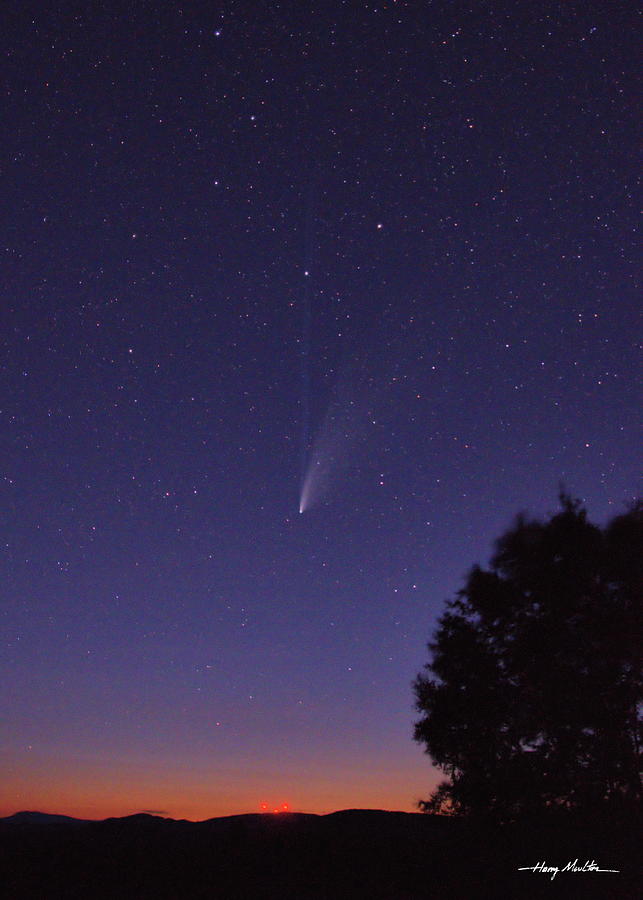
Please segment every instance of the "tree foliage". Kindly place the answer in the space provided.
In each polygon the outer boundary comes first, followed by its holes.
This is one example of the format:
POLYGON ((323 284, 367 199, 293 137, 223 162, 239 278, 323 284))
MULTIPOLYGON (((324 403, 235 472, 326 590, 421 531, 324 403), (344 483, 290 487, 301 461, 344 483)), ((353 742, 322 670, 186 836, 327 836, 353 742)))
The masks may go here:
POLYGON ((416 707, 423 717, 415 724, 415 738, 448 777, 421 807, 428 811, 456 814, 486 813, 505 820, 549 807, 584 809, 607 806, 640 810, 642 793, 640 775, 642 674, 643 506, 640 502, 602 528, 590 523, 579 502, 561 494, 561 510, 544 523, 520 518, 497 542, 489 570, 474 566, 463 589, 447 605, 430 646, 431 660, 415 681, 416 707))

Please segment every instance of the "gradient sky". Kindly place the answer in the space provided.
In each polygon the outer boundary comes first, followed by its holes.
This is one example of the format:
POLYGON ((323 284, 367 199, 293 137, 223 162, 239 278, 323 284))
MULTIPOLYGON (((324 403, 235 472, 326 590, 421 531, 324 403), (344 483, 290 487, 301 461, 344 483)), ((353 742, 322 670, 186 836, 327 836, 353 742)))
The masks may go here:
POLYGON ((554 510, 561 480, 599 523, 620 512, 639 489, 635 216, 637 44, 634 5, 629 2, 283 2, 44 4, 8 0, 3 7, 1 383, 2 598, 0 606, 0 816, 28 808, 97 818, 146 810, 195 819, 282 805, 313 813, 357 806, 412 810, 438 778, 413 738, 413 677, 428 659, 426 644, 443 605, 520 509, 541 517, 554 510))

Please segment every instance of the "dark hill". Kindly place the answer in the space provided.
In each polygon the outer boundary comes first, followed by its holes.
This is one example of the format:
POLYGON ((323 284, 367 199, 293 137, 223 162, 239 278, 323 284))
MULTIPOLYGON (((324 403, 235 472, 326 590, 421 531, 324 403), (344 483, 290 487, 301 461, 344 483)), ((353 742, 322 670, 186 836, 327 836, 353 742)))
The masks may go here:
POLYGON ((346 810, 323 816, 293 813, 230 816, 196 823, 143 814, 97 821, 85 821, 34 813, 21 813, 0 821, 0 883, 11 900, 72 898, 153 900, 259 900, 263 898, 379 900, 514 898, 548 897, 631 898, 639 896, 638 836, 632 825, 564 820, 502 827, 478 826, 464 821, 424 815, 374 810, 346 810), (547 875, 516 870, 542 861, 560 867, 575 860, 595 860, 601 868, 620 869, 620 873, 559 873, 553 883, 547 875))
POLYGON ((20 811, 11 816, 4 818, 0 818, 0 824, 35 825, 70 824, 83 824, 86 820, 78 819, 68 816, 56 814, 51 814, 34 811, 20 811))

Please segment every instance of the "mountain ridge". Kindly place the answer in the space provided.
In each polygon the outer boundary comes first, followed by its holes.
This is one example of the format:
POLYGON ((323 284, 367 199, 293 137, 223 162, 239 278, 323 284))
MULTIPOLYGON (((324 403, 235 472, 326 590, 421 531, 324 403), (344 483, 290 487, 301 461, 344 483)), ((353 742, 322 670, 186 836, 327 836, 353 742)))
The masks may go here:
POLYGON ((353 815, 370 816, 390 816, 420 818, 425 819, 427 814, 400 811, 364 808, 348 808, 327 813, 310 813, 298 811, 291 811, 239 813, 211 817, 201 820, 193 820, 160 815, 144 812, 132 813, 121 816, 110 816, 103 819, 87 819, 63 814, 29 810, 22 810, 5 817, 0 817, 0 824, 57 824, 123 822, 148 822, 159 821, 171 823, 184 823, 195 825, 217 822, 228 822, 244 820, 248 821, 279 818, 288 820, 323 819, 330 817, 340 818, 353 815))
POLYGON ((11 900, 122 900, 125 896, 143 900, 273 900, 329 900, 471 900, 503 897, 542 898, 544 889, 551 896, 551 883, 540 874, 524 870, 541 862, 562 866, 578 858, 580 865, 592 857, 602 869, 615 874, 560 874, 556 879, 568 899, 601 900, 641 896, 637 832, 630 824, 575 818, 553 819, 548 823, 524 822, 501 826, 421 813, 348 809, 323 815, 289 812, 240 814, 194 822, 141 813, 101 820, 85 820, 25 810, 0 820, 0 881, 11 900))

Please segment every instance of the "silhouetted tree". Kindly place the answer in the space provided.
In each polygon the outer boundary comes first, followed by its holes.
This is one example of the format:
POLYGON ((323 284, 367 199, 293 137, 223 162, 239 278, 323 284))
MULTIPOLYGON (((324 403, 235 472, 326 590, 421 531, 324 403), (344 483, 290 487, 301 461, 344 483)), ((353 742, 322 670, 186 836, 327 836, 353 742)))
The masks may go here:
POLYGON ((488 813, 504 820, 548 807, 641 809, 640 755, 641 751, 643 548, 643 506, 641 501, 602 529, 590 523, 580 503, 561 493, 561 511, 544 523, 519 517, 512 529, 499 539, 488 571, 474 566, 462 591, 448 603, 429 648, 432 658, 414 684, 417 708, 424 716, 415 724, 415 738, 447 776, 428 801, 419 804, 426 811, 460 814, 488 813))

